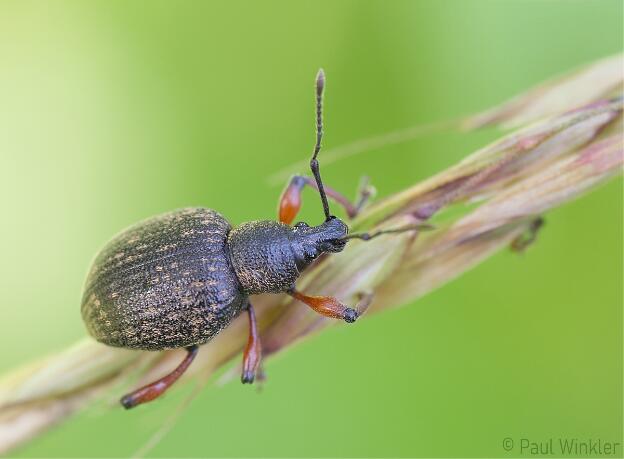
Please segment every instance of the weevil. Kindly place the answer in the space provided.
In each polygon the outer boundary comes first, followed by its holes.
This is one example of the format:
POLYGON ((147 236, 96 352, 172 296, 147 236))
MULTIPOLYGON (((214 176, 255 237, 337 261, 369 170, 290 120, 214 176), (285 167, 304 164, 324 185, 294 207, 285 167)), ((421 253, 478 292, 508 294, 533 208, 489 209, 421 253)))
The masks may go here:
MULTIPOLYGON (((344 196, 323 184, 318 161, 323 132, 322 101, 325 84, 324 72, 320 70, 316 79, 316 141, 310 164, 313 179, 305 176, 293 176, 281 196, 279 207, 279 221, 251 221, 234 228, 219 212, 205 208, 188 208, 160 215, 139 223, 115 236, 97 255, 87 277, 80 310, 88 331, 96 340, 111 346, 156 351, 185 347, 187 353, 183 361, 169 374, 122 397, 121 404, 128 409, 158 398, 186 371, 198 352, 198 346, 207 342, 245 310, 249 321, 249 338, 243 354, 242 383, 252 383, 258 370, 262 351, 254 310, 249 296, 262 293, 287 293, 324 316, 354 322, 367 306, 364 300, 352 309, 333 297, 306 295, 296 289, 296 282, 303 270, 323 253, 340 253, 351 239, 365 240, 394 230, 349 234, 346 223, 329 212, 328 196, 343 206, 350 217, 355 216, 367 198, 365 191, 356 205, 352 204, 344 196), (325 221, 315 227, 302 222, 291 226, 301 206, 301 192, 306 185, 316 189, 320 195, 325 221)), ((414 230, 415 226, 398 230, 414 230)))

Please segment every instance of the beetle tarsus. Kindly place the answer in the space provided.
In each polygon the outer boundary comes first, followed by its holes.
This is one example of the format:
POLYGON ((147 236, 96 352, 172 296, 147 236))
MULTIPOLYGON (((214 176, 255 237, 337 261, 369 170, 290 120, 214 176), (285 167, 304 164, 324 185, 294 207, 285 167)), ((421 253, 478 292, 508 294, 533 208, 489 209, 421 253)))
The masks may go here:
POLYGON ((241 377, 241 382, 244 384, 251 384, 253 383, 255 378, 253 374, 250 372, 243 372, 242 376, 241 377))
POLYGON ((355 309, 351 308, 346 308, 343 314, 343 318, 345 322, 350 323, 352 323, 356 321, 359 316, 358 312, 355 309))
POLYGON ((131 395, 132 394, 128 394, 123 397, 120 400, 121 405, 126 409, 130 409, 136 406, 136 403, 134 399, 131 395))

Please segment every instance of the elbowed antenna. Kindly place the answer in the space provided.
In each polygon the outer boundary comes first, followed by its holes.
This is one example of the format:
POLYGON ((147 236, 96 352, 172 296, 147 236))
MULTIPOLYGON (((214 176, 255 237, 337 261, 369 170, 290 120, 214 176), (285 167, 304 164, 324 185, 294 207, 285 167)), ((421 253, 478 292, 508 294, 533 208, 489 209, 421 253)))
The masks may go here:
POLYGON ((319 164, 317 158, 318 154, 320 151, 323 132, 322 109, 322 101, 325 83, 325 75, 323 69, 319 69, 316 79, 316 142, 313 155, 310 163, 310 167, 315 179, 321 199, 325 216, 327 221, 331 219, 331 216, 328 202, 320 174, 319 164))

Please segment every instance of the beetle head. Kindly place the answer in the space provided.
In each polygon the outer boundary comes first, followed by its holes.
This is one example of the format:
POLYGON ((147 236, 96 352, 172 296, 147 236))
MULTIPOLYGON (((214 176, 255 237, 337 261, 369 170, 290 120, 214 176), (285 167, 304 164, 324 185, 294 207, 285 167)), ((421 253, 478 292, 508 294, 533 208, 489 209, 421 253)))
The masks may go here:
POLYGON ((245 223, 231 231, 228 237, 228 243, 231 262, 242 289, 247 294, 284 292, 293 286, 300 273, 321 254, 327 252, 340 252, 345 248, 348 226, 338 218, 333 217, 318 226, 312 227, 304 223, 299 223, 292 227, 279 222, 267 221, 258 221, 245 223))
POLYGON ((320 225, 312 227, 304 222, 299 222, 292 227, 291 248, 294 255, 297 268, 301 272, 320 255, 323 253, 337 253, 344 249, 346 242, 344 238, 348 232, 348 227, 343 221, 335 217, 332 217, 320 225))

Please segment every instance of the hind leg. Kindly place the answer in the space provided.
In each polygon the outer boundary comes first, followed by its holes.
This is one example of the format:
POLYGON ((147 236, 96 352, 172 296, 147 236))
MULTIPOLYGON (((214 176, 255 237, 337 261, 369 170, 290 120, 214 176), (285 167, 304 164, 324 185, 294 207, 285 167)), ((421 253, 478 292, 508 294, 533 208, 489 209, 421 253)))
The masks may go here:
POLYGON ((120 401, 124 408, 129 409, 144 403, 154 400, 163 394, 172 384, 176 382, 179 378, 188 368, 196 356, 198 349, 197 345, 186 347, 187 354, 183 361, 170 373, 162 378, 138 389, 122 397, 120 401))

